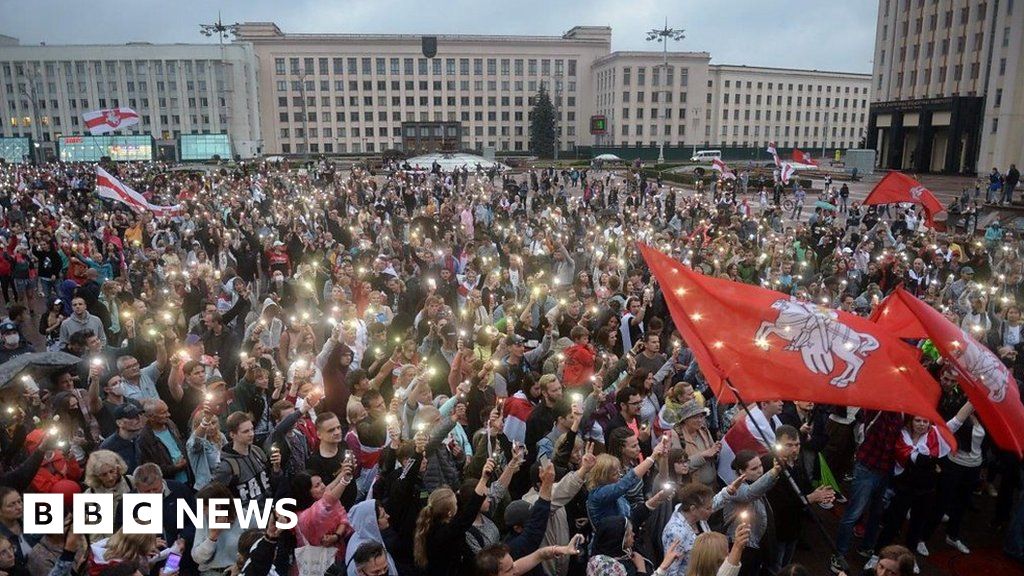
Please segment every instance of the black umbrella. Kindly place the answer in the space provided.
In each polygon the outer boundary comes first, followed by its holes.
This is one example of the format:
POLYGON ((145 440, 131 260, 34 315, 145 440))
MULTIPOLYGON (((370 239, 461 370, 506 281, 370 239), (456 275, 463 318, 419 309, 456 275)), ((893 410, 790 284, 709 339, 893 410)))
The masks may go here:
POLYGON ((30 376, 37 380, 41 380, 56 372, 81 362, 81 358, 68 353, 55 351, 21 354, 0 365, 0 390, 15 384, 22 376, 30 376))

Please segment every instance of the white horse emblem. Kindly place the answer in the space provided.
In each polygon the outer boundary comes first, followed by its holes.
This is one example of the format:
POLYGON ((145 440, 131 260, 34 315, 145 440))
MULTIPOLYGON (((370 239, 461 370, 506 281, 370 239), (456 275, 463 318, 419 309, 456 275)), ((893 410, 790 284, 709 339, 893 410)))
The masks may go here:
POLYGON ((115 110, 107 111, 106 118, 106 123, 112 127, 116 127, 119 125, 121 120, 119 115, 115 110))
POLYGON ((912 197, 916 200, 920 200, 923 194, 927 190, 922 186, 918 185, 911 188, 909 192, 912 197))
POLYGON ((836 366, 834 356, 838 356, 846 365, 842 373, 830 380, 830 384, 839 388, 844 388, 855 382, 866 357, 873 351, 879 349, 879 342, 872 335, 860 333, 839 321, 837 311, 821 308, 811 303, 790 299, 779 299, 770 306, 780 312, 775 322, 764 321, 756 332, 755 341, 767 345, 767 337, 773 334, 790 343, 783 350, 800 352, 805 365, 812 373, 830 375, 836 366))
POLYGON ((993 354, 961 330, 965 347, 957 347, 958 353, 954 352, 961 366, 968 372, 965 376, 974 378, 989 390, 988 398, 994 402, 1002 402, 1005 398, 1009 376, 1009 372, 1006 366, 993 354))

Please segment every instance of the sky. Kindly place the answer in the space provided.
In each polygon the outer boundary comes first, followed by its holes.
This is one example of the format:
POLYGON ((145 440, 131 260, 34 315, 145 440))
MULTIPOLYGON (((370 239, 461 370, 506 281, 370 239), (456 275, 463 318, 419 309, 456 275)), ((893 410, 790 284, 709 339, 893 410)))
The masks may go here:
POLYGON ((661 50, 658 43, 645 41, 646 31, 665 25, 686 30, 686 39, 669 45, 671 50, 711 52, 712 63, 785 67, 870 73, 878 0, 474 0, 225 0, 221 1, 185 0, 88 0, 0 0, 0 34, 17 37, 24 44, 84 44, 144 41, 156 43, 198 43, 211 41, 199 33, 198 24, 215 22, 220 9, 224 22, 273 21, 285 32, 330 33, 484 34, 505 35, 560 35, 575 25, 604 25, 612 27, 612 50, 661 50))

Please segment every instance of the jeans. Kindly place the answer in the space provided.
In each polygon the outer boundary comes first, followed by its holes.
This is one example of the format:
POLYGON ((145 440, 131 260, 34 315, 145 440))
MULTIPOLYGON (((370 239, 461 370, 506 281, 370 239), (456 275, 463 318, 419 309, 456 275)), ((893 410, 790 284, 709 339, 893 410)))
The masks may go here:
POLYGON ((840 555, 845 556, 849 550, 853 533, 854 526, 867 509, 868 517, 865 534, 862 544, 862 548, 872 548, 879 533, 884 503, 884 495, 890 475, 870 469, 859 462, 854 465, 853 479, 848 497, 849 502, 838 528, 836 538, 837 549, 840 555))
POLYGON ((772 567, 772 573, 778 573, 784 567, 792 563, 798 543, 799 542, 795 540, 790 542, 777 542, 774 551, 774 563, 772 567))
POLYGON ((877 542, 880 548, 886 546, 894 542, 902 527, 909 511, 909 519, 905 535, 905 544, 912 550, 919 542, 924 541, 925 524, 936 507, 936 491, 918 492, 903 487, 897 488, 886 512, 886 517, 883 528, 877 542))
POLYGON ((933 509, 932 516, 926 526, 922 540, 929 540, 933 532, 941 522, 941 518, 945 514, 950 517, 945 528, 946 535, 955 540, 960 540, 960 530, 963 519, 969 507, 971 496, 979 481, 981 466, 965 467, 950 461, 943 464, 938 481, 938 499, 933 509))
POLYGON ((50 303, 56 296, 56 281, 50 279, 45 277, 38 277, 41 294, 42 294, 47 307, 50 303))

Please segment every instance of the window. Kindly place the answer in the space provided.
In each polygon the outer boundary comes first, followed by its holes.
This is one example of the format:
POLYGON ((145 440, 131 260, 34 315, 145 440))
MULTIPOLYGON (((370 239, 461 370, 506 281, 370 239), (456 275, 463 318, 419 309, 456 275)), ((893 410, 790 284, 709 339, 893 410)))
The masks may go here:
POLYGON ((995 134, 997 132, 998 128, 998 118, 993 118, 992 121, 991 129, 991 133, 995 134))
POLYGON ((285 62, 284 58, 275 58, 275 72, 277 75, 281 75, 285 74, 285 62))
POLYGON ((1001 106, 1002 93, 1002 89, 997 89, 995 95, 994 103, 994 107, 997 108, 1001 106))
POLYGON ((340 76, 343 72, 343 58, 334 58, 332 63, 333 67, 333 73, 340 76))

